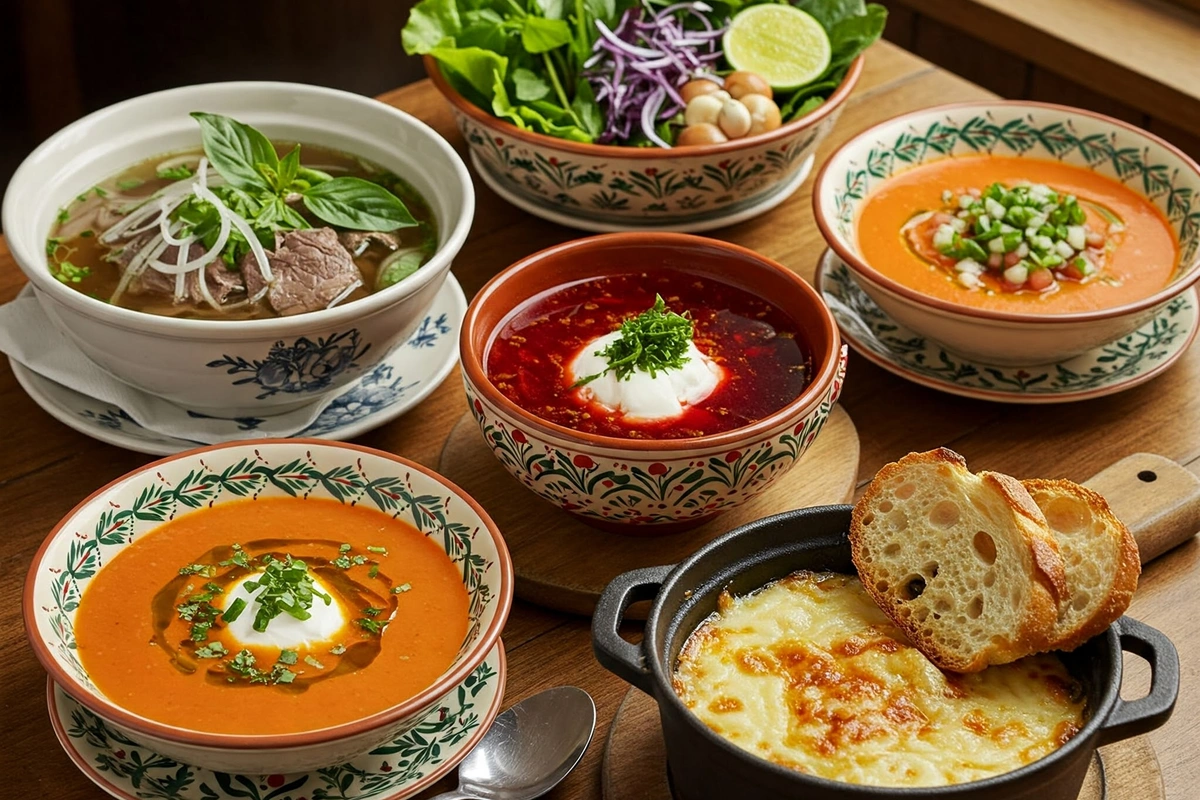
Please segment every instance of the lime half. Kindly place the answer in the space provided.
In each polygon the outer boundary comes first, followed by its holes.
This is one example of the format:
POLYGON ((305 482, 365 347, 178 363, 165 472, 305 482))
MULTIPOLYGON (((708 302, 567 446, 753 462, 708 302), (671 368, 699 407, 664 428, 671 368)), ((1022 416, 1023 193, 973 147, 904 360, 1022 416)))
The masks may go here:
POLYGON ((723 38, 724 56, 733 68, 758 73, 776 90, 787 90, 798 88, 813 81, 827 69, 831 60, 831 45, 827 32, 811 15, 790 5, 770 3, 746 7, 734 17, 723 38))

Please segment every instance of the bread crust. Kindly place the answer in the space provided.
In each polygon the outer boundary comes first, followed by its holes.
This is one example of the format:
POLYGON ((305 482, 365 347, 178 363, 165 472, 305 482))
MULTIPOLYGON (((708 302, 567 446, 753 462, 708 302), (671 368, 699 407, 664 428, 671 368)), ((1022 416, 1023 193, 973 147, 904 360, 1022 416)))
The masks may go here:
MULTIPOLYGON (((1113 513, 1106 499, 1097 492, 1069 480, 1029 479, 1022 482, 1031 496, 1035 493, 1050 495, 1072 495, 1084 502, 1093 514, 1103 520, 1105 527, 1115 539, 1118 550, 1116 570, 1112 585, 1106 597, 1091 616, 1070 630, 1058 630, 1048 649, 1071 651, 1105 630, 1126 611, 1137 587, 1141 570, 1140 555, 1136 541, 1126 526, 1113 513)), ((1069 597, 1064 597, 1062 602, 1069 602, 1069 597)))

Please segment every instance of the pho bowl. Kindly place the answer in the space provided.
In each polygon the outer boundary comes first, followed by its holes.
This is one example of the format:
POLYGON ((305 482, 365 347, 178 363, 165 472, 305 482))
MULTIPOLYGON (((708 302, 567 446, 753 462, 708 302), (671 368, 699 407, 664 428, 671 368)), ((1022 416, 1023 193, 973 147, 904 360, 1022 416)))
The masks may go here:
MULTIPOLYGON (((846 352, 830 312, 813 288, 789 269, 746 248, 704 237, 672 233, 625 233, 603 235, 572 241, 536 253, 505 269, 480 290, 468 308, 460 337, 460 354, 469 409, 488 448, 515 480, 544 500, 597 528, 631 535, 659 535, 692 527, 759 494, 795 465, 820 432, 840 394, 846 368, 846 352), (555 422, 520 405, 497 386, 504 376, 493 372, 490 359, 509 323, 557 291, 601 281, 627 280, 644 288, 674 272, 681 273, 695 286, 732 286, 782 313, 796 327, 776 338, 793 337, 808 354, 804 388, 779 396, 777 406, 759 416, 742 415, 732 427, 698 435, 641 435, 634 439, 622 431, 555 422)), ((708 346, 718 359, 730 354, 721 343, 708 346)), ((572 386, 562 402, 574 402, 572 386)))
MULTIPOLYGON (((23 599, 24 625, 33 651, 52 679, 71 697, 134 742, 177 761, 222 772, 264 774, 303 772, 347 761, 405 733, 461 686, 497 643, 512 603, 513 575, 507 548, 495 524, 475 501, 433 471, 388 453, 353 445, 316 440, 260 441, 199 448, 143 466, 103 487, 72 509, 46 538, 28 570, 23 599), (281 500, 364 514, 382 513, 417 530, 412 540, 440 560, 444 553, 451 587, 461 580, 464 639, 447 645, 448 667, 435 679, 407 699, 362 716, 321 727, 252 734, 213 731, 167 723, 124 707, 99 689, 80 638, 81 603, 98 611, 121 601, 91 600, 88 591, 118 556, 134 556, 126 550, 155 537, 146 535, 165 522, 237 507, 249 513, 269 515, 281 500)), ((231 705, 280 700, 278 711, 304 697, 286 693, 289 687, 242 685, 224 689, 225 678, 214 679, 211 666, 206 676, 188 675, 229 696, 231 705), (264 700, 246 699, 251 692, 274 692, 264 700)), ((378 658, 358 668, 365 675, 376 661, 387 670, 408 668, 407 639, 391 650, 385 637, 378 658)), ((142 684, 174 670, 146 671, 142 684)), ((398 604, 422 587, 415 585, 396 595, 398 604)), ((350 677, 339 673, 329 676, 332 689, 350 677)), ((343 653, 352 653, 359 640, 348 639, 343 653)), ((166 652, 150 652, 145 658, 168 660, 166 652)), ((367 553, 389 571, 386 555, 377 556, 367 553)), ((413 652, 429 647, 418 639, 413 652)), ((233 621, 218 636, 233 633, 233 621)))
MULTIPOLYGON (((223 416, 278 414, 320 399, 356 378, 412 333, 433 301, 469 231, 474 211, 474 192, 466 168, 456 153, 436 132, 414 117, 369 98, 322 87, 268 82, 233 82, 183 87, 143 96, 102 109, 64 128, 36 149, 19 167, 3 200, 3 225, 9 247, 50 320, 93 362, 122 382, 198 412, 223 416), (407 278, 337 306, 342 294, 306 313, 251 319, 200 319, 158 315, 111 304, 72 287, 51 273, 50 238, 61 213, 103 181, 157 156, 198 149, 202 137, 193 110, 225 115, 259 129, 276 142, 297 142, 352 156, 402 177, 428 205, 438 232, 432 256, 407 278)), ((320 274, 311 279, 320 288, 320 274)))
POLYGON ((522 129, 489 113, 468 100, 446 80, 436 62, 426 55, 425 66, 430 78, 449 103, 477 171, 492 188, 525 211, 556 223, 594 232, 653 230, 705 231, 753 218, 779 205, 795 192, 812 169, 817 149, 833 128, 862 71, 864 57, 859 55, 829 99, 815 110, 772 131, 717 144, 667 149, 580 143, 522 129))
MULTIPOLYGON (((798 797, 829 800, 1076 800, 1097 748, 1162 727, 1172 713, 1179 690, 1179 660, 1175 648, 1163 633, 1125 616, 1071 653, 1057 654, 1086 700, 1081 727, 1060 747, 1013 770, 949 785, 897 785, 888 768, 898 766, 916 776, 994 764, 972 746, 993 756, 993 748, 970 744, 977 734, 971 734, 945 757, 937 747, 927 741, 887 759, 852 750, 881 733, 869 713, 878 713, 888 729, 926 722, 922 710, 904 704, 909 695, 892 696, 875 665, 912 662, 862 661, 864 675, 827 653, 822 644, 808 650, 803 642, 779 640, 778 616, 770 615, 759 631, 759 641, 728 657, 730 670, 764 674, 796 693, 796 707, 783 716, 797 727, 770 731, 741 745, 711 727, 676 694, 677 666, 696 629, 725 607, 719 598, 726 592, 739 598, 799 571, 829 572, 855 576, 848 536, 851 506, 841 505, 795 510, 747 523, 705 546, 679 564, 645 568, 618 575, 604 590, 593 617, 593 649, 603 667, 656 699, 673 789, 678 800, 715 800, 728 797, 798 797), (749 750, 751 743, 784 749, 781 739, 827 764, 852 765, 861 783, 808 774, 749 750), (1150 663, 1153 684, 1148 694, 1131 701, 1121 699, 1123 653, 1133 653, 1150 663), (632 645, 618 632, 630 603, 652 601, 642 641, 632 645), (785 661, 795 683, 773 672, 785 661), (871 708, 863 720, 854 713, 861 707, 871 708), (829 737, 808 734, 814 724, 829 737), (882 713, 872 703, 882 698, 885 704, 882 713), (823 698, 831 699, 822 715, 823 698)), ((797 621, 814 620, 822 631, 850 632, 845 649, 831 648, 830 653, 860 654, 876 645, 878 632, 859 635, 868 620, 862 611, 832 602, 822 611, 786 602, 775 611, 797 621)), ((736 682, 720 669, 712 669, 711 680, 731 692, 736 682)), ((900 667, 901 679, 912 689, 928 679, 900 667)), ((739 698, 726 696, 720 712, 737 712, 739 698)), ((755 695, 746 704, 773 707, 774 698, 755 695)), ((1011 749, 1010 739, 996 734, 1002 727, 991 729, 996 742, 1011 749)), ((1020 706, 1015 712, 1034 721, 1036 712, 1020 706)), ((731 719, 726 730, 747 735, 731 719)))
MULTIPOLYGON (((1027 366, 1062 360, 1115 340, 1134 331, 1200 279, 1200 166, 1177 148, 1154 135, 1122 121, 1086 110, 1026 101, 990 101, 928 108, 901 115, 860 133, 832 154, 818 175, 813 195, 814 214, 824 237, 866 293, 893 319, 963 356, 998 365, 1027 366), (1153 271, 1162 280, 1138 294, 1118 295, 1122 281, 1109 281, 1102 269, 1078 287, 1060 279, 1039 301, 1070 291, 1114 287, 1110 300, 1060 311, 1034 302, 993 304, 962 302, 924 290, 885 272, 864 255, 861 221, 864 209, 886 183, 914 169, 966 163, 970 157, 1028 159, 1033 169, 1073 170, 1080 179, 1103 184, 1142 204, 1176 252, 1135 250, 1125 260, 1136 269, 1153 271)), ((1123 225, 1112 225, 1108 234, 1129 235, 1123 225)), ((948 270, 942 283, 960 289, 948 270)), ((989 284, 984 290, 994 296, 1004 297, 989 284)), ((896 247, 905 247, 903 235, 895 235, 896 247)), ((958 189, 947 187, 945 199, 958 189)), ((1119 239, 1114 253, 1121 256, 1119 239)), ((938 269, 926 264, 930 275, 938 269)))

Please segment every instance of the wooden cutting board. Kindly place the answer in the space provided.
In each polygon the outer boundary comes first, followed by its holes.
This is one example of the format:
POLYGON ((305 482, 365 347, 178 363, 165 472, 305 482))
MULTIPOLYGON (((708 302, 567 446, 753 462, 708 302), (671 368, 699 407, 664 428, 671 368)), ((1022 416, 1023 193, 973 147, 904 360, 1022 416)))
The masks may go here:
MULTIPOLYGON (((515 480, 489 451, 471 414, 464 414, 451 431, 441 455, 439 472, 458 485, 488 510, 504 536, 511 553, 516 575, 516 595, 524 600, 566 612, 590 615, 603 588, 618 574, 638 568, 679 562, 709 541, 747 522, 790 509, 847 502, 855 491, 860 444, 853 422, 841 406, 835 406, 824 428, 799 463, 758 496, 699 527, 684 532, 650 537, 631 537, 595 529, 537 497, 515 480)), ((633 607, 626 618, 643 618, 648 607, 633 607)))
MULTIPOLYGON (((1162 456, 1142 453, 1126 457, 1084 483, 1106 497, 1114 513, 1128 526, 1138 543, 1141 560, 1144 564, 1194 536, 1200 528, 1200 478, 1178 464, 1162 456)), ((609 732, 602 769, 603 800, 672 800, 657 705, 652 698, 636 689, 630 689, 621 704, 609 732)), ((1159 765, 1147 736, 1117 742, 1100 749, 1092 762, 1078 800, 1166 800, 1159 765)))

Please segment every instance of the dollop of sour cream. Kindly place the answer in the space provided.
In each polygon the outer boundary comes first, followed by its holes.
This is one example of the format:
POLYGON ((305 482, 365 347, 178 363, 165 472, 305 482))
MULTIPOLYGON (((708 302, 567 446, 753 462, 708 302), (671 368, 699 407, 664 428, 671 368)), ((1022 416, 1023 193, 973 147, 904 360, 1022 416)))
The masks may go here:
POLYGON ((245 583, 256 579, 262 573, 251 573, 235 583, 226 594, 224 607, 228 608, 239 598, 247 604, 242 613, 227 626, 227 634, 241 645, 285 649, 293 649, 310 646, 333 639, 346 624, 346 616, 336 595, 313 576, 313 588, 331 597, 328 604, 319 596, 314 596, 309 619, 299 620, 285 612, 273 618, 262 633, 253 629, 253 623, 260 607, 257 597, 266 587, 257 587, 252 591, 246 588, 245 583))
POLYGON ((636 369, 623 380, 618 380, 614 371, 605 372, 609 363, 599 353, 622 336, 619 330, 597 338, 583 346, 570 364, 568 376, 573 383, 583 377, 604 373, 579 389, 585 398, 622 414, 627 418, 641 420, 669 419, 681 416, 688 406, 702 402, 718 387, 724 377, 724 369, 689 341, 684 362, 680 367, 656 371, 653 378, 648 371, 636 369))

